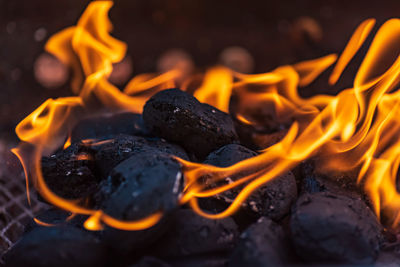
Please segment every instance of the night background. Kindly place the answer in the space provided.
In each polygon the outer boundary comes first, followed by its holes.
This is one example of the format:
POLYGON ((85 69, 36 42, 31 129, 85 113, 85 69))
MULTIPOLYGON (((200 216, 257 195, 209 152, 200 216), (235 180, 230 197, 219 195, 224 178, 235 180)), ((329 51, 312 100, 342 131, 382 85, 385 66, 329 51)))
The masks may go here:
MULTIPOLYGON (((167 1, 151 0, 147 1, 116 1, 110 13, 111 20, 114 25, 113 35, 128 44, 128 56, 132 60, 133 71, 131 76, 145 72, 157 72, 157 63, 161 55, 171 49, 182 49, 191 56, 194 64, 199 71, 218 63, 222 51, 227 47, 240 46, 249 52, 254 62, 251 72, 256 73, 269 71, 283 64, 289 64, 333 53, 340 53, 354 30, 363 20, 372 17, 377 19, 377 25, 381 25, 385 20, 400 15, 400 1, 371 1, 367 3, 362 1, 247 1, 171 0, 167 1)), ((34 75, 34 62, 44 52, 43 48, 46 41, 50 36, 64 28, 75 24, 89 1, 73 1, 69 0, 13 1, 1 0, 0 8, 0 132, 12 133, 17 123, 42 103, 46 98, 71 95, 68 82, 49 89, 38 83, 34 75)), ((355 59, 345 74, 344 82, 335 88, 343 88, 350 85, 356 66, 355 59)), ((317 91, 334 94, 338 89, 329 89, 324 81, 317 91)))
MULTIPOLYGON (((280 0, 276 1, 234 0, 166 0, 115 0, 109 15, 114 28, 111 34, 118 39, 127 43, 128 50, 125 59, 116 64, 109 80, 122 90, 132 77, 144 73, 162 73, 171 69, 176 62, 182 63, 187 75, 202 73, 209 68, 221 64, 243 73, 262 73, 271 71, 280 66, 313 59, 335 53, 340 55, 357 26, 369 18, 376 18, 376 24, 368 38, 346 68, 337 84, 330 87, 328 80, 333 65, 308 86, 299 88, 300 96, 307 97, 318 94, 328 94, 335 95, 342 90, 351 87, 356 72, 378 28, 388 19, 400 17, 400 1, 350 1, 318 0, 298 1, 280 0)), ((69 81, 72 73, 64 65, 44 51, 45 42, 54 34, 76 23, 90 1, 66 0, 0 0, 0 267, 2 263, 1 254, 18 240, 35 214, 50 207, 38 200, 28 207, 26 196, 25 177, 21 164, 10 150, 18 145, 19 141, 14 131, 17 124, 49 98, 73 96, 69 81)), ((293 170, 293 196, 302 191, 307 191, 307 178, 314 179, 321 188, 340 192, 344 188, 330 187, 330 182, 320 185, 319 174, 311 167, 315 162, 310 161, 293 170)), ((268 141, 263 148, 271 146, 287 134, 286 129, 270 127, 276 132, 258 132, 250 126, 249 134, 255 133, 268 141)), ((60 156, 61 165, 67 169, 66 176, 70 176, 75 153, 66 150, 65 160, 60 156)), ((400 259, 400 235, 387 233, 386 239, 396 245, 395 259, 400 259)), ((326 209, 318 206, 312 210, 325 216, 326 209)), ((58 179, 63 169, 49 164, 58 170, 52 173, 58 179)), ((279 222, 288 228, 288 214, 279 222)), ((98 173, 88 167, 88 173, 97 179, 98 173)), ((246 125, 238 124, 235 128, 242 127, 246 137, 246 125)), ((338 207, 351 206, 339 200, 338 207)), ((289 191, 290 186, 282 185, 284 192, 289 191)), ((224 114, 229 120, 234 129, 230 114, 224 114)), ((141 123, 145 138, 148 132, 141 123)), ((207 243, 197 242, 192 242, 207 247, 207 243)), ((240 226, 251 223, 245 219, 240 226)), ((107 157, 114 158, 105 148, 107 157)), ((138 117, 143 122, 141 115, 131 114, 138 117)), ((364 221, 360 219, 360 225, 364 227, 364 221)), ((219 131, 221 124, 215 123, 219 131)), ((202 135, 200 139, 210 141, 202 135)), ((332 174, 332 180, 336 179, 336 174, 332 174)), ((337 212, 338 220, 343 218, 337 212)), ((90 122, 86 128, 92 129, 90 122)), ((258 153, 248 150, 253 153, 250 158, 258 153)), ((330 199, 325 205, 330 207, 330 199)), ((190 125, 183 121, 181 125, 190 125)), ((353 212, 358 216, 361 212, 353 212)))

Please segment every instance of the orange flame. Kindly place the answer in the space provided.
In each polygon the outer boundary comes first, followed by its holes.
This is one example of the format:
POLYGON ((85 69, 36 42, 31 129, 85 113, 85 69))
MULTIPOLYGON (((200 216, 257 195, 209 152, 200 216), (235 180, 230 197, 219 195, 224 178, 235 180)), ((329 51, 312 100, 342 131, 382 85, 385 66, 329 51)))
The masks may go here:
MULTIPOLYGON (((398 225, 400 218, 400 195, 396 189, 397 172, 400 161, 400 141, 397 137, 400 127, 400 92, 395 90, 400 79, 400 19, 390 19, 379 29, 355 77, 353 87, 344 90, 336 96, 320 95, 304 99, 298 93, 298 88, 310 84, 324 71, 336 61, 337 56, 333 54, 317 59, 280 67, 268 73, 250 75, 238 73, 223 67, 212 68, 205 73, 203 82, 193 94, 200 100, 228 112, 231 95, 238 95, 237 118, 247 124, 262 125, 266 122, 256 117, 260 114, 254 114, 254 107, 261 108, 279 122, 292 124, 285 137, 279 142, 263 150, 261 154, 226 168, 221 168, 177 159, 183 166, 185 177, 185 187, 180 200, 181 204, 189 203, 197 213, 209 218, 222 218, 236 212, 243 201, 258 188, 291 169, 300 162, 312 156, 318 156, 323 170, 347 171, 358 170, 357 182, 362 183, 372 201, 377 216, 384 212, 391 218, 394 228, 398 225), (227 209, 217 214, 206 213, 198 206, 198 199, 212 196, 239 186, 245 186, 227 209), (210 177, 209 181, 219 185, 212 189, 201 179, 205 174, 210 177), (233 182, 228 184, 216 183, 227 177, 240 177, 233 182)), ((45 183, 41 172, 40 161, 42 155, 47 154, 62 146, 71 130, 79 119, 95 113, 118 111, 141 112, 146 101, 152 94, 175 84, 182 74, 178 68, 162 74, 142 74, 133 78, 122 92, 107 80, 112 70, 112 64, 123 59, 127 45, 109 35, 112 26, 106 14, 112 5, 112 1, 96 1, 89 4, 76 26, 70 27, 51 37, 45 48, 74 70, 71 89, 78 96, 48 100, 19 124, 16 129, 16 133, 23 143, 13 151, 20 159, 24 167, 28 182, 28 178, 46 200, 75 214, 87 214, 89 218, 84 225, 87 229, 100 230, 104 224, 124 230, 138 230, 150 227, 159 221, 162 216, 162 210, 138 221, 120 221, 106 214, 101 210, 94 210, 79 205, 79 200, 66 200, 51 192, 45 183)), ((372 18, 364 22, 357 28, 336 64, 329 80, 329 84, 335 84, 352 58, 365 41, 375 23, 372 18)))

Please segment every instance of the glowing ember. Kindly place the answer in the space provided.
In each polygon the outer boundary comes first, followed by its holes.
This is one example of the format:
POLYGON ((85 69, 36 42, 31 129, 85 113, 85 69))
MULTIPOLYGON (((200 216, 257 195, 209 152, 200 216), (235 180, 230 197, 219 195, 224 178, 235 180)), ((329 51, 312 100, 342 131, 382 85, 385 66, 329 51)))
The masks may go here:
MULTIPOLYGON (((180 200, 181 204, 189 203, 197 213, 209 218, 221 218, 231 215, 253 191, 278 176, 288 171, 307 158, 318 155, 321 171, 341 171, 358 170, 358 183, 362 183, 373 203, 377 217, 384 211, 396 228, 400 218, 400 195, 396 189, 396 180, 400 159, 400 141, 397 137, 400 130, 400 92, 395 90, 400 78, 400 61, 398 44, 400 39, 400 19, 391 19, 380 27, 355 77, 353 88, 345 89, 336 96, 319 95, 306 99, 299 97, 298 88, 310 84, 321 73, 335 63, 337 56, 333 54, 318 59, 280 67, 268 73, 251 75, 238 73, 223 67, 215 67, 207 71, 194 94, 201 102, 206 102, 228 113, 231 94, 238 97, 237 117, 240 121, 257 126, 263 123, 250 111, 256 107, 262 107, 279 123, 292 123, 285 137, 279 142, 264 149, 260 155, 240 162, 230 167, 222 168, 177 159, 184 167, 185 187, 180 200), (208 214, 200 209, 197 199, 211 196, 244 184, 243 189, 227 209, 218 214, 208 214), (206 175, 219 186, 210 188, 201 178, 206 175), (236 177, 247 174, 231 183, 222 184, 226 177, 236 177)), ((67 98, 49 99, 17 126, 16 133, 24 144, 13 150, 23 163, 28 178, 46 200, 58 207, 77 213, 91 215, 84 225, 89 230, 99 230, 106 224, 120 229, 131 230, 145 229, 157 223, 162 216, 162 211, 137 221, 120 221, 99 210, 94 210, 78 205, 78 201, 65 200, 51 192, 43 180, 40 163, 41 157, 60 147, 69 145, 67 138, 76 122, 86 116, 108 112, 130 111, 140 113, 147 99, 158 91, 174 86, 183 74, 179 68, 160 74, 142 74, 133 78, 122 92, 108 81, 114 63, 121 61, 125 55, 127 45, 109 35, 112 26, 106 15, 112 5, 112 1, 97 1, 89 4, 76 26, 70 27, 51 37, 46 45, 46 49, 75 71, 70 87, 77 96, 67 98)), ((375 21, 371 19, 362 23, 356 30, 336 64, 329 80, 334 85, 345 68, 370 33, 375 21)), ((182 83, 184 90, 194 77, 182 83)))

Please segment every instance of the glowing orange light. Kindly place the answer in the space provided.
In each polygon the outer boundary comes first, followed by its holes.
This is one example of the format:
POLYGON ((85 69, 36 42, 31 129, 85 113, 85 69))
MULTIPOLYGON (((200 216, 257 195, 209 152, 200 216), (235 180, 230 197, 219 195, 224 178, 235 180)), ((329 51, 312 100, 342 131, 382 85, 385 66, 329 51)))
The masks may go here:
MULTIPOLYGON (((210 68, 203 76, 202 83, 193 94, 201 101, 213 105, 228 113, 231 94, 238 98, 236 118, 245 124, 263 126, 266 122, 254 113, 255 106, 280 123, 291 123, 289 130, 281 141, 261 151, 260 155, 240 162, 225 169, 176 158, 184 166, 185 184, 179 203, 188 204, 200 215, 210 218, 222 218, 235 212, 250 194, 276 177, 288 171, 307 158, 318 155, 321 171, 358 171, 357 182, 362 183, 372 202, 377 216, 384 211, 396 228, 400 220, 400 195, 396 189, 397 174, 400 162, 400 91, 396 90, 400 81, 400 19, 391 19, 380 27, 355 77, 353 87, 343 90, 337 96, 319 95, 309 98, 302 98, 298 92, 299 87, 309 85, 338 58, 333 54, 317 59, 280 67, 270 72, 261 74, 241 74, 223 67, 210 68), (241 185, 241 191, 227 209, 217 214, 210 214, 202 210, 198 204, 198 199, 213 196, 241 185), (227 177, 237 177, 234 182, 226 184, 221 183, 227 177), (208 176, 207 183, 202 179, 208 176), (210 188, 210 183, 216 186, 210 188)), ((61 147, 70 145, 70 141, 64 142, 75 124, 83 117, 104 112, 132 111, 140 113, 146 101, 152 94, 175 84, 181 77, 181 70, 175 69, 159 75, 151 74, 141 74, 133 78, 122 92, 107 80, 112 70, 112 64, 124 59, 127 45, 109 35, 112 26, 106 14, 112 5, 112 1, 94 1, 89 4, 76 26, 70 27, 51 37, 45 48, 74 70, 71 86, 72 91, 78 96, 48 100, 18 124, 16 132, 21 141, 25 142, 13 150, 23 164, 29 187, 29 180, 47 201, 74 214, 84 214, 90 216, 83 226, 91 230, 101 230, 106 225, 125 230, 138 230, 150 227, 158 222, 162 216, 162 211, 136 221, 122 221, 112 217, 100 210, 94 210, 81 205, 78 201, 66 200, 55 194, 49 189, 43 179, 40 164, 42 156, 51 153, 61 147)), ((354 55, 365 41, 375 23, 373 18, 365 21, 357 28, 337 62, 329 79, 329 84, 335 84, 354 55)), ((83 140, 84 145, 93 146, 112 141, 83 140)), ((91 160, 90 155, 83 154, 76 157, 81 160, 91 160)))

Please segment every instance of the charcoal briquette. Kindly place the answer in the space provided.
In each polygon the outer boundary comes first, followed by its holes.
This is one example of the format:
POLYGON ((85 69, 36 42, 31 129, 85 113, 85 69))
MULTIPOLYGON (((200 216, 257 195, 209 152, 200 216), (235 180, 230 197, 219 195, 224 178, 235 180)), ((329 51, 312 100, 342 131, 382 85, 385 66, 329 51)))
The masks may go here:
POLYGON ((177 89, 168 89, 158 93, 149 99, 144 107, 143 114, 144 123, 151 133, 181 145, 188 151, 193 153, 200 159, 204 159, 210 152, 230 143, 237 143, 238 139, 231 117, 227 114, 207 104, 202 104, 195 98, 187 93, 177 89))
POLYGON ((290 225, 292 236, 292 240, 298 256, 309 262, 337 264, 369 264, 373 262, 377 256, 379 248, 379 244, 382 237, 381 233, 382 229, 376 217, 366 204, 359 198, 352 198, 348 196, 334 194, 327 192, 320 192, 312 194, 305 194, 300 197, 294 206, 292 211, 290 225))
POLYGON ((184 159, 188 159, 186 152, 180 146, 166 142, 165 140, 158 138, 147 138, 120 134, 109 140, 102 142, 98 145, 95 144, 90 146, 95 154, 95 161, 98 172, 101 177, 106 177, 112 169, 125 159, 135 156, 139 158, 144 153, 158 153, 162 152, 176 156, 184 159))
POLYGON ((107 249, 103 244, 90 233, 80 229, 70 226, 58 226, 56 227, 37 227, 26 233, 11 249, 5 256, 6 266, 13 267, 20 267, 24 266, 37 267, 68 267, 72 266, 77 267, 87 267, 94 266, 98 267, 105 266, 108 254, 107 249))
POLYGON ((230 258, 229 265, 230 267, 251 266, 267 267, 284 266, 290 257, 289 252, 290 251, 288 243, 288 239, 282 227, 266 217, 261 217, 257 222, 253 224, 241 234, 237 245, 233 251, 230 258))
POLYGON ((246 159, 253 157, 257 155, 257 153, 245 147, 238 144, 231 144, 224 146, 217 150, 209 154, 204 162, 204 163, 220 167, 227 167, 246 159))
POLYGON ((127 221, 138 220, 160 211, 163 212, 163 220, 154 226, 142 231, 124 231, 108 227, 104 232, 104 237, 109 244, 118 251, 122 253, 128 253, 136 250, 142 248, 151 243, 161 234, 168 224, 168 215, 178 207, 178 199, 183 187, 183 175, 180 164, 167 154, 148 152, 137 156, 133 156, 118 164, 112 171, 107 179, 103 183, 97 200, 104 212, 117 219, 127 221))
POLYGON ((174 215, 174 219, 171 223, 171 225, 166 234, 158 241, 154 248, 156 254, 164 258, 174 259, 187 256, 202 255, 209 253, 222 253, 231 250, 234 246, 239 235, 237 226, 232 218, 228 217, 223 219, 215 220, 211 220, 200 216, 190 209, 180 209, 174 215))
MULTIPOLYGON (((258 218, 262 216, 266 216, 272 219, 277 220, 281 219, 284 215, 288 214, 291 206, 297 197, 297 187, 295 177, 291 171, 277 177, 252 193, 242 206, 243 210, 247 212, 250 216, 258 218)), ((209 155, 206 160, 205 163, 221 167, 226 167, 238 162, 257 155, 256 153, 240 145, 233 144, 231 145, 225 146, 209 155)), ((243 188, 243 185, 217 195, 213 198, 225 203, 225 207, 233 201, 243 188)), ((210 207, 209 201, 203 200, 203 205, 205 202, 207 206, 210 207)), ((233 177, 229 179, 235 180, 241 177, 233 177)))
POLYGON ((96 191, 100 180, 94 172, 94 158, 92 153, 80 143, 74 143, 66 149, 62 150, 51 156, 42 158, 41 165, 44 179, 47 185, 53 192, 62 197, 70 199, 84 198, 90 195, 96 191))
POLYGON ((315 159, 309 159, 299 165, 300 173, 302 180, 300 189, 302 193, 329 192, 342 195, 346 195, 350 197, 356 198, 361 197, 368 203, 368 198, 360 185, 357 185, 357 176, 351 173, 337 172, 330 171, 330 172, 323 173, 317 170, 316 165, 318 165, 315 159))
MULTIPOLYGON (((82 215, 76 214, 72 217, 70 212, 52 207, 42 212, 35 216, 37 220, 46 224, 55 225, 68 225, 83 229, 83 224, 87 217, 82 215)), ((31 231, 37 227, 41 227, 42 226, 34 221, 33 217, 25 226, 25 232, 31 231)))
POLYGON ((242 122, 237 119, 234 120, 235 129, 239 137, 240 143, 251 149, 255 150, 259 150, 264 149, 268 147, 277 143, 283 139, 287 132, 286 128, 271 129, 262 127, 259 127, 242 122))

